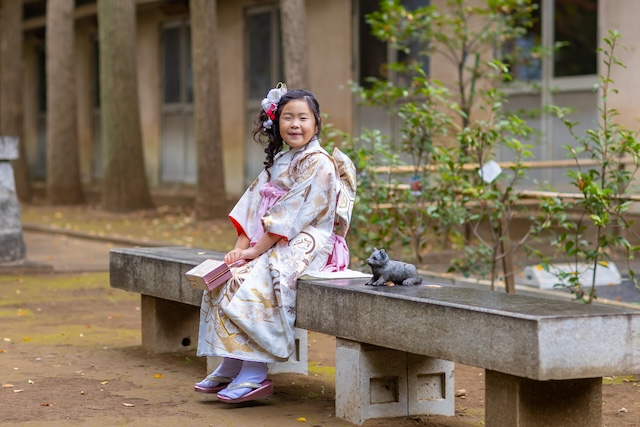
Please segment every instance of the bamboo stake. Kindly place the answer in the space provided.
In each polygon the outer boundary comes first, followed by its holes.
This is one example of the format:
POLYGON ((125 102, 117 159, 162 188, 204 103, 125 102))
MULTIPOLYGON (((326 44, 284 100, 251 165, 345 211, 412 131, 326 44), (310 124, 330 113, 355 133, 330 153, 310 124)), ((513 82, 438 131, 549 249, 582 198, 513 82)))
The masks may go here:
MULTIPOLYGON (((598 161, 590 159, 565 159, 563 160, 533 161, 523 162, 519 163, 520 167, 532 169, 547 168, 565 168, 575 166, 592 166, 600 163, 598 161)), ((397 166, 379 166, 373 167, 369 170, 374 173, 415 173, 416 171, 433 171, 438 169, 435 165, 424 165, 417 168, 413 166, 403 165, 397 166)), ((501 168, 506 169, 512 168, 516 166, 516 162, 498 162, 501 168)), ((463 170, 472 170, 479 169, 480 165, 473 163, 463 164, 463 170)), ((633 158, 625 158, 620 161, 620 164, 637 164, 633 158)))

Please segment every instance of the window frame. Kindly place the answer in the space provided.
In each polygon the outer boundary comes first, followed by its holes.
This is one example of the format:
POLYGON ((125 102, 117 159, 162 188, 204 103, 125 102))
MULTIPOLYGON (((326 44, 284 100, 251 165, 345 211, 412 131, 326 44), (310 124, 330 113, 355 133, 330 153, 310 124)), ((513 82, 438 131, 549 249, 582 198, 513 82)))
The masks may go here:
MULTIPOLYGON (((598 72, 595 74, 555 77, 555 60, 553 55, 546 55, 541 58, 542 65, 541 72, 541 79, 536 81, 525 81, 515 80, 505 85, 505 90, 508 95, 515 95, 541 93, 553 91, 562 93, 567 92, 591 90, 598 81, 598 72)), ((541 46, 544 51, 552 52, 555 42, 555 6, 556 0, 540 0, 540 4, 541 12, 540 16, 541 24, 541 46)), ((599 67, 598 63, 595 70, 599 67)))

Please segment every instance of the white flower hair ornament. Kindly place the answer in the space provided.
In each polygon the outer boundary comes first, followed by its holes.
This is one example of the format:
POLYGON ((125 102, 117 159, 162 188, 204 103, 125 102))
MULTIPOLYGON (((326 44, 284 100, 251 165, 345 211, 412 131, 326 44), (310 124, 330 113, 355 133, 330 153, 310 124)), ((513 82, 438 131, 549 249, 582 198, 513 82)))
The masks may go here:
POLYGON ((263 129, 271 129, 277 108, 281 98, 287 91, 286 84, 280 82, 276 87, 272 89, 268 92, 267 97, 263 99, 261 103, 263 111, 265 112, 268 117, 267 121, 263 121, 263 129))

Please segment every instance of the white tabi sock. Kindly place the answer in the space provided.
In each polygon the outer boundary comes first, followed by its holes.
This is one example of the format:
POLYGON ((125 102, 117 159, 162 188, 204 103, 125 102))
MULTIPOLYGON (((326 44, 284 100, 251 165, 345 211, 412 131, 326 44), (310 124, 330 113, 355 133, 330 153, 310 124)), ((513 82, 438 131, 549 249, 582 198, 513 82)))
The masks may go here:
MULTIPOLYGON (((239 384, 247 382, 256 383, 262 383, 267 378, 268 368, 267 364, 262 362, 256 362, 244 361, 241 371, 235 378, 231 384, 239 384)), ((218 394, 231 399, 235 399, 245 395, 255 389, 251 388, 239 388, 231 390, 226 388, 221 391, 218 394)))
POLYGON ((224 377, 232 379, 236 377, 241 370, 243 364, 243 360, 230 358, 225 357, 220 365, 214 371, 203 380, 196 384, 203 387, 215 387, 221 383, 212 380, 210 378, 217 376, 218 377, 224 377))

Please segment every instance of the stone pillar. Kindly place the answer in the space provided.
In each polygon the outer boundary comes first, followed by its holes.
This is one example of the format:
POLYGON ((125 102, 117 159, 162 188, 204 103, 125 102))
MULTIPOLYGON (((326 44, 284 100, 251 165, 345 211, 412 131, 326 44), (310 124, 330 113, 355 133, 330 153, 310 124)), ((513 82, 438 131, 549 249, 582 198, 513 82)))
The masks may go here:
POLYGON ((148 353, 168 353, 195 350, 197 346, 200 308, 195 306, 142 294, 141 298, 142 334, 142 346, 148 353))
POLYGON ((430 414, 451 416, 455 415, 454 384, 454 362, 447 361, 357 342, 336 337, 336 416, 360 426, 368 419, 430 414))
POLYGON ((23 261, 25 257, 25 246, 22 233, 20 218, 20 210, 17 197, 13 171, 12 166, 10 161, 18 158, 19 154, 18 147, 19 140, 15 137, 4 136, 0 136, 0 263, 10 263, 23 261))
POLYGON ((575 427, 602 427, 602 378, 592 378, 584 379, 540 381, 518 377, 486 369, 485 388, 485 423, 487 427, 498 427, 502 426, 519 427, 541 427, 552 426, 575 427))

